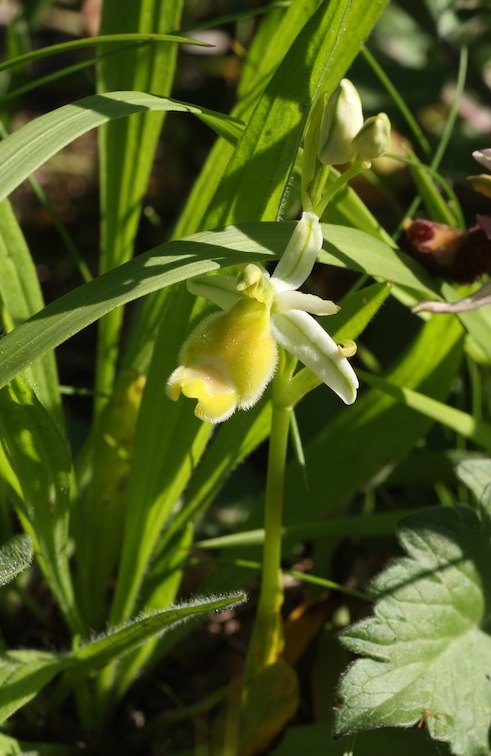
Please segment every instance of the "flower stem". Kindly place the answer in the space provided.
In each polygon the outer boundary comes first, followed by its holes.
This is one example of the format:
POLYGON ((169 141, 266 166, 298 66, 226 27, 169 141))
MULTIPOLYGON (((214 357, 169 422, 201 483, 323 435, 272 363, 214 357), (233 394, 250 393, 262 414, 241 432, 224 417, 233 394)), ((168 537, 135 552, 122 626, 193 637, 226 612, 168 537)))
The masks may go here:
POLYGON ((320 218, 325 210, 329 202, 334 196, 346 183, 364 170, 364 166, 359 162, 355 162, 335 180, 317 203, 314 203, 314 213, 320 218))
POLYGON ((283 639, 281 621, 281 607, 283 603, 283 589, 281 577, 281 542, 284 478, 290 421, 292 409, 274 401, 281 392, 284 381, 284 376, 279 369, 273 382, 273 409, 268 461, 265 509, 265 537, 263 549, 262 574, 258 607, 246 664, 245 679, 246 684, 267 666, 275 661, 283 647, 283 639))

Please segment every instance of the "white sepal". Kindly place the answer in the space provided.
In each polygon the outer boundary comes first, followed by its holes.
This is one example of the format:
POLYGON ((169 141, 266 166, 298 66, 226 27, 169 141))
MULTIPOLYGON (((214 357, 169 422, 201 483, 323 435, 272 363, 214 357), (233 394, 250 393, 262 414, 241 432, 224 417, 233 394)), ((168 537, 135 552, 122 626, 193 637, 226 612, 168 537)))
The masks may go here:
POLYGON ((317 296, 293 290, 285 290, 277 293, 274 302, 274 311, 283 312, 291 310, 298 310, 318 315, 329 315, 336 314, 341 308, 330 300, 325 300, 317 296))
POLYGON ((356 398, 358 385, 358 380, 354 371, 349 362, 341 353, 336 343, 312 317, 306 313, 298 311, 291 311, 287 313, 273 313, 271 320, 271 328, 274 337, 280 345, 295 356, 321 380, 327 385, 347 404, 352 404, 356 398))
POLYGON ((314 213, 304 212, 295 228, 288 244, 272 276, 271 280, 277 292, 289 289, 294 290, 304 283, 310 274, 323 243, 323 237, 318 217, 314 213))

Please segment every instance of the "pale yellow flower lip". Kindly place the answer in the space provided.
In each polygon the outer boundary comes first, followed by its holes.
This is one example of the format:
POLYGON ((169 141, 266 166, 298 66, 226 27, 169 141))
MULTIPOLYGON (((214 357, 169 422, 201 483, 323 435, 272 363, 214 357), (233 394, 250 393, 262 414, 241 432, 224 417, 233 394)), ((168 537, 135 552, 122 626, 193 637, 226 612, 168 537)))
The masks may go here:
POLYGON ((341 349, 311 315, 333 315, 340 309, 335 303, 296 290, 309 276, 322 245, 323 239, 318 216, 305 211, 296 227, 272 277, 260 266, 249 263, 239 277, 223 276, 201 276, 191 280, 188 287, 192 293, 204 296, 222 308, 222 312, 213 314, 200 323, 184 343, 179 356, 180 365, 171 375, 167 384, 167 392, 170 399, 177 400, 181 394, 198 400, 194 413, 201 419, 215 424, 227 420, 236 409, 249 409, 260 399, 273 376, 277 364, 278 344, 296 357, 348 405, 356 400, 358 380, 347 358, 348 351, 341 349))

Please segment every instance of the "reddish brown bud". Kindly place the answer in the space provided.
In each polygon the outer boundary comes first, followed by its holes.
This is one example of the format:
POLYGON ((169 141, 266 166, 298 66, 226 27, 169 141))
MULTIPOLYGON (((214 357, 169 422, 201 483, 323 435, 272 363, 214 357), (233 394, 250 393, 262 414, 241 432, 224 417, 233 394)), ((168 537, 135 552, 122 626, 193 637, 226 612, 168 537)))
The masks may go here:
POLYGON ((403 249, 432 273, 433 275, 460 283, 470 283, 483 274, 491 269, 491 218, 487 216, 477 216, 477 225, 465 232, 443 224, 423 219, 414 221, 406 221, 406 238, 403 249))

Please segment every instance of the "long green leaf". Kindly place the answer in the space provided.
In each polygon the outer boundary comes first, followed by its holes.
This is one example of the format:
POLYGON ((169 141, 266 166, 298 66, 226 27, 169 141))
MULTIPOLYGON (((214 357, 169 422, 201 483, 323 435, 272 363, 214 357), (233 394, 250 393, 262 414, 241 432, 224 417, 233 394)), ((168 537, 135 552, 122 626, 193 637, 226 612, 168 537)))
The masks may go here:
MULTIPOLYGON (((132 257, 135 238, 159 135, 163 124, 165 112, 156 113, 146 112, 125 119, 112 120, 98 131, 99 144, 101 231, 100 271, 105 272, 119 265, 132 257)), ((132 90, 150 92, 164 97, 170 95, 174 79, 177 50, 175 45, 122 49, 120 54, 102 59, 97 70, 98 94, 115 90, 132 90)), ((134 31, 150 33, 172 31, 180 26, 183 0, 134 0, 122 14, 120 0, 105 0, 102 10, 101 32, 123 32, 134 31)), ((95 382, 96 396, 95 408, 97 416, 106 401, 105 396, 111 394, 117 365, 119 334, 125 312, 121 309, 112 312, 99 323, 95 382)))
POLYGON ((491 425, 476 419, 469 414, 404 386, 398 386, 380 377, 368 374, 364 371, 358 371, 359 377, 370 385, 393 397, 407 406, 448 427, 477 444, 491 451, 491 425))
POLYGON ((242 125, 235 120, 216 112, 167 98, 139 92, 110 92, 85 98, 38 117, 7 137, 0 145, 0 200, 5 198, 31 174, 51 157, 72 141, 88 131, 112 120, 147 111, 170 111, 191 113, 199 117, 218 132, 235 141, 242 131, 242 125))
POLYGON ((162 633, 171 626, 184 620, 212 613, 228 607, 234 606, 246 600, 246 595, 241 593, 216 598, 198 599, 161 611, 156 611, 139 617, 82 646, 73 652, 73 664, 77 674, 97 671, 157 635, 162 633))
POLYGON ((12 651, 0 657, 0 723, 37 695, 56 675, 65 670, 69 670, 69 675, 78 678, 95 672, 109 663, 123 656, 155 636, 162 633, 170 627, 185 620, 211 613, 243 602, 246 598, 245 594, 240 593, 216 598, 197 600, 163 611, 158 611, 142 616, 79 647, 73 651, 62 655, 30 650, 12 651))
POLYGON ((151 44, 156 43, 188 44, 202 46, 207 44, 187 37, 181 37, 171 34, 125 33, 119 34, 102 35, 65 42, 40 48, 0 63, 0 72, 14 68, 43 58, 65 53, 78 49, 82 49, 99 45, 119 45, 129 42, 151 44))

